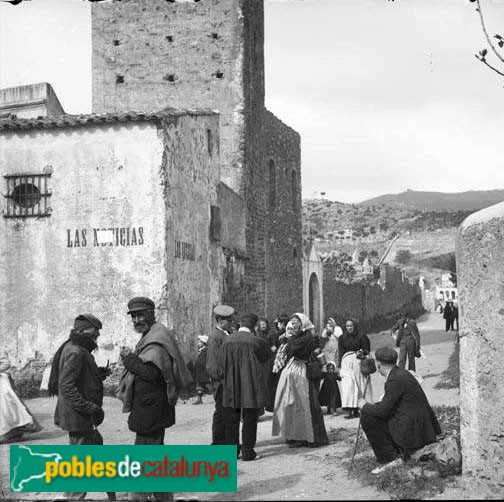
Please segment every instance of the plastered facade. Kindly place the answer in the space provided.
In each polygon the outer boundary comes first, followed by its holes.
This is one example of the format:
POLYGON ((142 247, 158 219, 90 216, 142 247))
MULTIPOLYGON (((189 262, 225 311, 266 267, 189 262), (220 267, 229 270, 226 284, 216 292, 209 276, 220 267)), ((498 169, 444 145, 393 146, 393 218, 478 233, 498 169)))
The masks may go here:
MULTIPOLYGON (((223 293, 218 273, 223 268, 222 253, 216 243, 209 238, 210 206, 217 203, 217 187, 220 178, 218 148, 218 116, 214 114, 183 115, 179 114, 156 120, 95 124, 75 127, 1 131, 0 166, 2 174, 37 173, 50 169, 50 217, 0 218, 0 288, 7 293, 0 300, 1 343, 17 361, 25 361, 37 352, 47 360, 67 336, 76 314, 90 312, 102 319, 103 326, 98 359, 117 360, 119 346, 134 344, 138 336, 133 333, 125 305, 132 296, 149 296, 155 300, 160 318, 177 332, 184 352, 188 354, 195 349, 195 335, 211 327, 211 307, 223 293), (214 152, 208 149, 209 131, 213 138, 214 152)), ((3 210, 8 201, 2 198, 3 210)))

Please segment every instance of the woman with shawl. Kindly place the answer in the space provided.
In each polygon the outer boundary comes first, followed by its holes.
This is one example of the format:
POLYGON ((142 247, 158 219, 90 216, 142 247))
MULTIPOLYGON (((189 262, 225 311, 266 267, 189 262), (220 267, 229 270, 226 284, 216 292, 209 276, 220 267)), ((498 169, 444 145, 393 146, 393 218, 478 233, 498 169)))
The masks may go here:
POLYGON ((13 381, 8 371, 11 367, 11 363, 6 351, 0 351, 0 444, 20 441, 24 433, 32 433, 40 431, 41 427, 30 411, 16 393, 13 386, 13 381))
POLYGON ((367 335, 361 334, 360 335, 356 321, 353 319, 347 319, 345 323, 345 328, 343 333, 338 340, 338 349, 339 353, 338 362, 339 374, 341 378, 341 389, 342 407, 349 412, 344 418, 349 419, 359 417, 359 413, 357 404, 359 397, 364 397, 367 402, 372 402, 372 388, 370 379, 366 388, 366 378, 361 372, 361 360, 357 357, 359 351, 363 352, 367 354, 370 352, 370 341, 367 335), (366 395, 363 396, 364 389, 366 389, 366 395))
POLYGON ((287 362, 280 376, 275 401, 273 420, 273 436, 282 435, 290 447, 311 446, 313 447, 328 444, 328 439, 319 402, 319 391, 321 371, 321 367, 316 357, 320 345, 319 340, 313 333, 313 325, 306 315, 297 312, 291 319, 293 334, 286 340, 286 351, 287 362))

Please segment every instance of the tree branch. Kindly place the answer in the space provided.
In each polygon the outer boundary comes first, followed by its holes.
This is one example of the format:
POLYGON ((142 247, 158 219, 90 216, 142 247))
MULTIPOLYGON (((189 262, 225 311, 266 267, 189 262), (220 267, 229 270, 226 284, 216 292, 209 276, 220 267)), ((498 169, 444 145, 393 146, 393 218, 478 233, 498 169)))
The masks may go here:
MULTIPOLYGON (((490 47, 499 60, 504 63, 504 58, 498 51, 492 42, 487 31, 485 24, 483 15, 481 9, 481 5, 480 0, 476 0, 478 6, 477 11, 479 15, 483 32, 484 32, 485 36, 490 47)), ((499 72, 485 62, 486 64, 499 73, 501 72, 499 72)))
POLYGON ((483 63, 492 70, 501 76, 503 76, 504 78, 504 73, 499 70, 487 62, 486 59, 481 57, 476 54, 475 53, 475 57, 480 61, 483 63))

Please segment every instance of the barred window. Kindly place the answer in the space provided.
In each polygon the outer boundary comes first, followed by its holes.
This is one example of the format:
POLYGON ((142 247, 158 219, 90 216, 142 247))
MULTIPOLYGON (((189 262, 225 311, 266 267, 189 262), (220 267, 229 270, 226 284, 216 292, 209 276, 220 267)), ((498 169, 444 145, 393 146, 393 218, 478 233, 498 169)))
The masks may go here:
POLYGON ((51 175, 49 172, 42 174, 22 174, 4 175, 6 182, 6 192, 7 206, 4 212, 4 218, 10 218, 42 217, 49 216, 52 211, 48 203, 51 192, 48 186, 48 181, 51 175))

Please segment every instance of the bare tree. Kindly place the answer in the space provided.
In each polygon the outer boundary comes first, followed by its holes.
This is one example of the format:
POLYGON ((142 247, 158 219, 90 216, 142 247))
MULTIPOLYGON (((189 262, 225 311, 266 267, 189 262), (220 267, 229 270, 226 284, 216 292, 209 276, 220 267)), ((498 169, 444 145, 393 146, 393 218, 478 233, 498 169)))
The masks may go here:
POLYGON ((477 4, 476 12, 478 13, 482 29, 488 44, 489 48, 484 48, 475 55, 476 58, 497 74, 504 77, 504 37, 499 34, 494 34, 492 38, 489 34, 485 17, 482 11, 480 0, 469 0, 473 3, 476 2, 477 4), (493 53, 493 58, 497 58, 498 64, 488 62, 487 57, 493 53))

